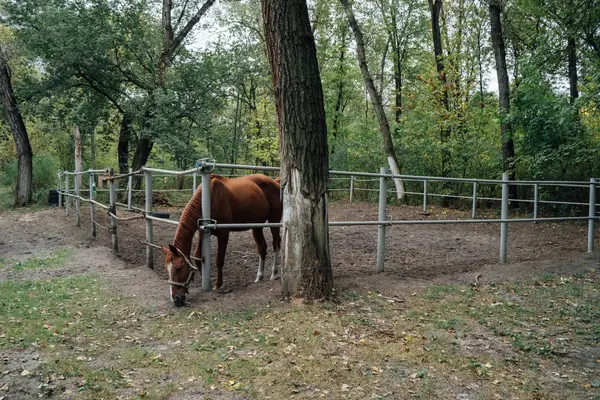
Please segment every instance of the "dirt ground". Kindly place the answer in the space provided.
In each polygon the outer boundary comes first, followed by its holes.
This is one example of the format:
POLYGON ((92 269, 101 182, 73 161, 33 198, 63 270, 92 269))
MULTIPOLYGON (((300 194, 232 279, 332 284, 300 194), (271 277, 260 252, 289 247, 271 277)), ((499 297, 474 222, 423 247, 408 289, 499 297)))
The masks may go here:
MULTIPOLYGON (((388 228, 386 236, 385 273, 376 272, 376 252, 377 227, 330 227, 330 246, 336 290, 374 290, 394 296, 412 285, 434 283, 473 282, 477 274, 481 283, 508 281, 550 273, 559 274, 573 274, 597 267, 599 258, 596 254, 587 255, 587 223, 516 223, 509 226, 508 264, 499 264, 499 224, 421 225, 401 225, 388 228)), ((68 275, 96 269, 115 278, 122 287, 160 308, 170 309, 163 259, 159 251, 154 251, 154 271, 145 267, 145 248, 138 242, 145 239, 145 226, 142 220, 119 222, 119 255, 113 258, 110 250, 111 238, 107 230, 98 228, 96 240, 92 238, 87 208, 82 209, 81 227, 76 226, 73 210, 68 218, 63 210, 51 208, 33 213, 0 214, 0 257, 7 258, 31 257, 67 246, 77 250, 68 265, 51 273, 68 275)), ((220 293, 201 291, 199 279, 192 283, 190 306, 235 308, 239 304, 259 304, 280 300, 280 283, 267 280, 254 284, 258 257, 250 232, 231 233, 224 270, 224 287, 220 293)), ((469 219, 470 213, 457 210, 432 208, 429 215, 423 215, 420 207, 404 206, 389 206, 387 212, 394 220, 425 219, 469 219)), ((330 221, 376 220, 378 205, 370 203, 347 203, 335 202, 330 204, 330 221)), ((154 242, 160 244, 172 243, 175 226, 154 223, 154 242)), ((105 212, 97 212, 100 225, 109 226, 105 212)), ((271 250, 267 256, 266 273, 268 278, 273 255, 271 250)), ((212 244, 213 266, 216 252, 216 241, 213 237, 212 244)), ((24 278, 31 279, 35 272, 28 271, 24 278)), ((266 229, 265 237, 270 244, 270 232, 266 229)), ((176 211, 171 213, 171 219, 179 217, 176 211)), ((596 249, 600 245, 597 234, 596 249)), ((0 280, 8 279, 0 273, 0 280)))
MULTIPOLYGON (((378 273, 375 268, 377 227, 330 227, 330 245, 336 291, 376 291, 386 296, 401 296, 412 287, 438 283, 472 283, 477 275, 481 283, 516 281, 545 274, 577 274, 598 267, 598 254, 586 254, 587 228, 586 223, 562 223, 514 224, 509 227, 508 264, 499 264, 499 226, 495 224, 429 225, 394 226, 388 229, 386 239, 385 273, 378 273)), ((145 267, 145 248, 138 242, 145 237, 144 221, 140 220, 119 223, 119 255, 114 257, 110 248, 111 237, 107 230, 99 228, 97 239, 90 238, 90 221, 83 217, 80 228, 76 226, 73 210, 68 218, 63 209, 49 208, 34 212, 11 212, 0 214, 0 258, 16 260, 40 257, 64 247, 73 252, 63 267, 47 270, 0 270, 0 281, 44 278, 55 276, 68 276, 96 271, 109 279, 117 291, 125 292, 161 313, 169 314, 178 312, 169 301, 166 280, 161 254, 155 250, 155 270, 145 267)), ((193 283, 188 306, 194 309, 217 309, 230 310, 249 305, 264 306, 281 302, 280 282, 267 280, 254 284, 258 256, 249 231, 231 234, 224 272, 224 289, 220 292, 201 292, 199 280, 193 283)), ((387 213, 395 220, 407 219, 470 219, 469 213, 454 210, 433 208, 429 215, 422 215, 420 207, 390 206, 387 213)), ((366 203, 336 203, 330 204, 330 220, 374 220, 377 216, 377 205, 366 203)), ((0 350, 0 364, 9 369, 33 370, 37 367, 39 355, 34 350, 0 350)), ((155 243, 167 244, 172 241, 175 227, 164 224, 154 224, 155 243)), ((22 387, 23 398, 38 391, 37 387, 22 387)), ((98 222, 104 226, 108 225, 106 213, 98 212, 98 222)), ((216 242, 213 238, 213 263, 216 252, 216 242)), ((269 269, 273 255, 270 251, 267 262, 269 269)), ((89 209, 83 208, 82 215, 89 215, 89 209)), ((269 243, 271 234, 267 232, 266 237, 269 243)), ((170 218, 179 217, 175 211, 170 218)))

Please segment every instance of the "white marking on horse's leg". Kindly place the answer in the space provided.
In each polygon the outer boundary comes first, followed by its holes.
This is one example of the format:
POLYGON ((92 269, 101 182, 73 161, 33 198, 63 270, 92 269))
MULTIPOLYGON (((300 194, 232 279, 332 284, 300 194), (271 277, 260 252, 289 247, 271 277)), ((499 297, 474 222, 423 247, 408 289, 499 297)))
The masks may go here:
POLYGON ((259 258, 259 262, 258 266, 257 275, 255 282, 259 282, 263 279, 264 273, 264 265, 265 261, 264 258, 260 257, 259 258))
POLYGON ((278 279, 279 275, 278 274, 278 263, 279 253, 279 249, 277 249, 274 254, 274 258, 272 268, 272 273, 270 279, 271 280, 273 280, 278 279))
MULTIPOLYGON (((169 280, 171 280, 172 263, 168 263, 170 264, 167 264, 167 268, 169 280)), ((171 301, 174 301, 173 296, 173 286, 171 285, 169 285, 169 293, 171 301)))

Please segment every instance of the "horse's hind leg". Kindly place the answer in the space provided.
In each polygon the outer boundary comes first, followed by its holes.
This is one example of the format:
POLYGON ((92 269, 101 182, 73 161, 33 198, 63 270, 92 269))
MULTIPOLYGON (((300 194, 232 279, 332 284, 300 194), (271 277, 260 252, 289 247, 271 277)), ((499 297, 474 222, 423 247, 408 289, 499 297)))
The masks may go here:
POLYGON ((222 231, 217 234, 218 241, 217 264, 217 279, 215 284, 213 288, 215 290, 219 289, 223 283, 223 278, 222 274, 224 263, 226 250, 227 248, 229 236, 229 231, 222 231))
POLYGON ((259 262, 258 266, 257 275, 255 282, 258 282, 262 280, 264 275, 264 265, 266 257, 267 251, 267 244, 263 232, 262 228, 253 228, 252 231, 254 239, 256 243, 259 256, 259 262))
POLYGON ((278 267, 278 262, 281 244, 280 228, 270 228, 272 234, 273 240, 274 258, 272 268, 272 273, 270 279, 274 280, 279 278, 278 267))

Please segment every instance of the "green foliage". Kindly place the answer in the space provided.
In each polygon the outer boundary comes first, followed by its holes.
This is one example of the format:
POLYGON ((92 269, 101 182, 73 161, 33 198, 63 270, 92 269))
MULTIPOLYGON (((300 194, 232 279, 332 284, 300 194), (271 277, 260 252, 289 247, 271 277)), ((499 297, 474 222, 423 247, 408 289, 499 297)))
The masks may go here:
MULTIPOLYGON (((73 169, 73 125, 78 124, 83 137, 85 168, 91 166, 90 141, 93 133, 96 143, 96 168, 118 167, 117 144, 124 112, 133 117, 133 136, 129 143, 130 164, 138 137, 149 137, 155 142, 148 164, 168 168, 187 169, 200 157, 210 157, 222 162, 273 165, 280 164, 277 116, 258 0, 250 0, 214 5, 213 25, 197 26, 193 33, 200 39, 184 44, 162 77, 156 73, 164 42, 159 4, 142 0, 88 0, 76 2, 65 0, 7 0, 2 8, 7 18, 0 35, 14 56, 13 81, 36 157, 34 172, 39 197, 53 184, 56 169, 73 169), (37 177, 47 173, 47 182, 37 177)), ((378 0, 374 2, 354 1, 354 9, 365 38, 368 65, 384 103, 402 173, 417 175, 442 175, 442 154, 448 154, 447 174, 458 177, 499 178, 503 170, 497 96, 485 79, 495 80, 494 59, 490 44, 487 6, 479 1, 445 2, 441 28, 446 84, 439 79, 433 58, 430 13, 426 2, 411 0, 378 0), (448 98, 448 108, 443 105, 444 92, 448 98)), ((511 112, 506 118, 513 124, 518 178, 585 180, 600 173, 597 161, 600 149, 600 41, 597 30, 600 7, 582 7, 582 0, 572 2, 516 0, 503 9, 512 97, 511 112), (580 99, 571 103, 565 88, 567 81, 566 38, 576 38, 580 99)), ((329 138, 331 169, 375 172, 385 164, 381 134, 357 64, 353 37, 339 0, 326 0, 315 3, 311 16, 319 60, 329 138)), ((8 125, 0 121, 0 161, 3 183, 14 184, 14 146, 8 125)), ((174 0, 173 23, 181 15, 184 22, 200 2, 174 0)))
MULTIPOLYGON (((58 167, 54 158, 46 155, 33 156, 33 187, 34 193, 33 197, 35 202, 47 202, 48 190, 52 188, 56 188, 57 182, 57 175, 58 167)), ((12 187, 13 191, 16 180, 17 172, 17 160, 6 164, 0 170, 0 186, 12 187)))

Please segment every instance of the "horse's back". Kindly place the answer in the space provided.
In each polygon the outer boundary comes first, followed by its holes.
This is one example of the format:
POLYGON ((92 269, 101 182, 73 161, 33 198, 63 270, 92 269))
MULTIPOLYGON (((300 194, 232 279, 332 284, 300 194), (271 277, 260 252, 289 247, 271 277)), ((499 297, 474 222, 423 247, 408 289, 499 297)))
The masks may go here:
POLYGON ((250 223, 263 222, 271 218, 273 207, 280 207, 279 192, 279 184, 272 179, 264 175, 256 174, 237 178, 224 178, 220 176, 211 180, 211 217, 222 223, 250 223), (277 196, 274 204, 274 194, 276 191, 277 196))

